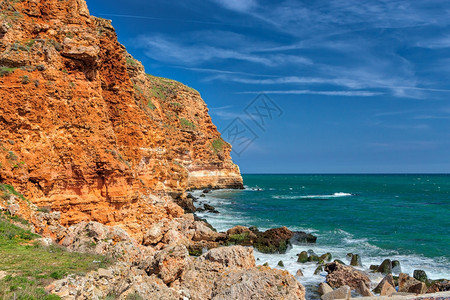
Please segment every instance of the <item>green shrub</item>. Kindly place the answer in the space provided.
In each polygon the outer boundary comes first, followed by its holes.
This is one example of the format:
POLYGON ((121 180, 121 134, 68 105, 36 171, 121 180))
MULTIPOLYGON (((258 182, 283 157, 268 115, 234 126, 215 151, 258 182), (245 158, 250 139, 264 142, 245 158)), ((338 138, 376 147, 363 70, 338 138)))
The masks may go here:
POLYGON ((17 68, 0 67, 0 77, 6 76, 14 72, 17 68))
POLYGON ((191 129, 195 129, 196 125, 195 127, 195 124, 194 124, 188 120, 184 118, 181 118, 180 122, 181 122, 182 127, 190 128, 191 129))
POLYGON ((220 138, 218 139, 213 140, 212 145, 213 148, 215 152, 219 152, 222 151, 224 144, 224 143, 223 139, 220 138))

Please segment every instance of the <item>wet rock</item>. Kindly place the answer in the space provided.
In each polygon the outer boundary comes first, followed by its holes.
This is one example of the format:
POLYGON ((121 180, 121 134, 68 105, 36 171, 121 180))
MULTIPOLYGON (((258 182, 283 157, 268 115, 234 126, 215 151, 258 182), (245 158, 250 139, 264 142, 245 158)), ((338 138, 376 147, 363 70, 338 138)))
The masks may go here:
POLYGON ((205 195, 206 194, 211 192, 211 189, 207 188, 209 189, 205 189, 202 191, 205 195))
POLYGON ((338 263, 345 266, 346 264, 342 261, 338 259, 335 259, 334 262, 338 263))
POLYGON ((321 283, 320 283, 318 288, 318 292, 320 295, 324 295, 328 293, 333 291, 333 290, 327 283, 323 282, 321 283))
POLYGON ((380 282, 377 286, 373 291, 375 293, 380 293, 383 286, 386 282, 390 284, 391 286, 395 287, 394 279, 393 278, 392 274, 387 274, 380 282))
POLYGON ((226 242, 227 244, 231 244, 247 246, 252 246, 256 240, 257 238, 256 234, 248 228, 247 228, 243 226, 235 226, 227 231, 226 236, 226 242))
POLYGON ((358 293, 364 297, 370 297, 374 296, 372 292, 370 290, 368 286, 362 281, 360 281, 358 285, 358 288, 356 289, 357 293, 358 293))
POLYGON ((428 287, 427 293, 432 293, 441 292, 450 291, 450 281, 448 280, 443 280, 441 281, 437 281, 433 282, 429 288, 428 287))
POLYGON ((393 260, 392 263, 392 272, 396 274, 397 274, 401 273, 402 269, 401 271, 401 265, 399 261, 397 260, 393 260))
POLYGON ((319 262, 320 260, 320 258, 316 255, 311 255, 308 257, 308 261, 311 262, 319 262))
POLYGON ((282 260, 280 260, 277 265, 281 267, 284 267, 284 264, 282 260))
POLYGON ((414 278, 422 282, 427 282, 428 278, 426 272, 422 270, 414 270, 413 275, 414 278))
POLYGON ((285 227, 270 229, 266 231, 261 233, 261 232, 257 233, 257 239, 253 246, 259 251, 263 253, 285 253, 287 249, 289 244, 289 240, 292 238, 293 232, 285 227))
POLYGON ((382 285, 380 293, 380 296, 388 296, 388 297, 395 293, 396 293, 396 291, 394 287, 386 281, 382 284, 382 285))
POLYGON ((306 263, 308 260, 308 253, 306 251, 302 251, 299 255, 298 253, 298 257, 297 262, 302 263, 306 263))
POLYGON ((376 271, 377 272, 384 273, 382 274, 392 273, 392 263, 390 259, 385 259, 380 265, 376 271))
POLYGON ((218 214, 219 213, 214 206, 208 204, 204 204, 204 209, 210 212, 218 214))
POLYGON ((359 254, 353 254, 351 258, 351 260, 350 265, 353 266, 362 266, 361 259, 359 254))
POLYGON ((314 275, 320 275, 321 273, 324 269, 324 267, 320 265, 320 266, 317 267, 314 272, 314 275))
POLYGON ((255 226, 250 226, 249 229, 250 231, 255 232, 259 232, 258 228, 255 226))
POLYGON ((370 265, 369 269, 373 271, 376 271, 377 270, 379 266, 377 265, 370 265))
POLYGON ((326 277, 327 282, 331 287, 336 288, 346 285, 350 286, 353 289, 357 289, 360 281, 363 281, 368 287, 370 284, 370 280, 368 276, 362 272, 355 269, 353 267, 341 265, 341 264, 333 262, 326 265, 325 270, 328 274, 326 277))
POLYGON ((300 269, 298 269, 296 273, 296 277, 300 277, 299 278, 304 276, 302 270, 300 269))
POLYGON ((198 197, 202 197, 203 198, 207 196, 204 194, 202 194, 198 197))
POLYGON ((291 239, 291 242, 294 243, 298 243, 302 244, 307 243, 316 243, 317 237, 311 234, 300 231, 295 231, 291 239))
POLYGON ((321 260, 325 262, 330 262, 332 258, 332 255, 329 253, 325 253, 327 254, 324 254, 319 257, 320 259, 321 260))
POLYGON ((351 297, 351 288, 348 286, 343 286, 339 288, 323 295, 321 297, 322 300, 326 300, 343 299, 350 299, 351 297))

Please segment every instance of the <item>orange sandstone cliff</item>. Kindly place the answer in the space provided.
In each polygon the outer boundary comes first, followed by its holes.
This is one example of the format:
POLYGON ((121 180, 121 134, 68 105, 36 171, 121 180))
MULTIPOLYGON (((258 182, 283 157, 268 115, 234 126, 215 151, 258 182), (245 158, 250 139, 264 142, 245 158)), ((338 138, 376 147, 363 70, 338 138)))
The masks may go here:
POLYGON ((139 237, 142 225, 181 216, 184 210, 163 196, 182 197, 187 189, 208 187, 215 188, 242 188, 242 180, 239 169, 230 159, 230 145, 223 141, 208 114, 208 110, 198 92, 178 82, 145 74, 143 66, 129 55, 118 41, 110 21, 90 16, 85 0, 35 0, 13 1, 2 0, 0 7, 0 182, 12 185, 36 206, 61 212, 61 223, 66 226, 87 220, 97 221, 107 225, 121 225, 139 237))

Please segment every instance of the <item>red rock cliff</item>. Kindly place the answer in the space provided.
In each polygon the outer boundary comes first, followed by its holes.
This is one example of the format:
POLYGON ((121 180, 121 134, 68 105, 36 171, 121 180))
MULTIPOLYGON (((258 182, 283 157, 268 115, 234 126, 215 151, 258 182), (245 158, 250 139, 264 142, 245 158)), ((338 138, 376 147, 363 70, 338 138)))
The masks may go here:
POLYGON ((39 207, 48 207, 62 212, 62 223, 68 225, 85 220, 95 220, 109 225, 123 224, 135 232, 141 224, 182 215, 181 208, 169 202, 157 206, 150 194, 182 194, 186 189, 210 186, 214 188, 243 187, 238 167, 230 159, 230 146, 222 140, 208 113, 208 109, 197 91, 172 80, 146 75, 141 64, 130 56, 117 40, 115 32, 109 21, 90 16, 84 0, 40 0, 0 1, 0 182, 11 184, 39 207))

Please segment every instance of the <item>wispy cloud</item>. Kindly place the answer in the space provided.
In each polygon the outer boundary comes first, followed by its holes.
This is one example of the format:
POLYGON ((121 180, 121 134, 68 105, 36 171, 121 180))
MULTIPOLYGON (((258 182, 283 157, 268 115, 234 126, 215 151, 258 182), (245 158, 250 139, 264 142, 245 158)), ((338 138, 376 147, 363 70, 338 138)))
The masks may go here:
POLYGON ((450 35, 446 35, 446 36, 439 37, 432 39, 423 40, 418 42, 417 45, 418 47, 434 49, 449 48, 450 48, 450 35))
POLYGON ((310 94, 316 95, 333 96, 339 96, 356 97, 354 96, 363 97, 368 97, 381 95, 384 94, 379 92, 365 91, 325 91, 303 90, 268 90, 266 91, 250 91, 238 92, 241 94, 257 94, 261 93, 272 94, 291 94, 295 95, 310 94))
POLYGON ((239 12, 246 12, 256 7, 257 3, 256 0, 211 0, 214 2, 218 4, 227 9, 239 12))

